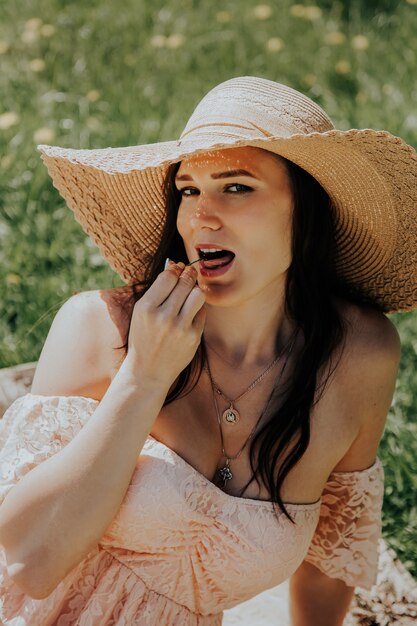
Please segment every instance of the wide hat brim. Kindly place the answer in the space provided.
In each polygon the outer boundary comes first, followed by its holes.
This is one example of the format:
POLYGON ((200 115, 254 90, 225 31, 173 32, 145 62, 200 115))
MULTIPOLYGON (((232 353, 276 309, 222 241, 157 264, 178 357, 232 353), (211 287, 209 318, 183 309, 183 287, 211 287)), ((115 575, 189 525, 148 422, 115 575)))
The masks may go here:
POLYGON ((333 130, 280 137, 273 136, 256 139, 240 139, 223 136, 220 143, 211 136, 184 139, 130 147, 89 150, 77 150, 45 145, 37 146, 54 185, 66 201, 76 219, 100 250, 103 256, 127 284, 143 279, 144 270, 158 246, 165 217, 162 189, 163 179, 169 165, 205 151, 247 146, 262 148, 280 155, 295 163, 315 177, 329 195, 335 208, 336 270, 343 282, 362 293, 386 312, 407 311, 417 307, 417 153, 400 138, 385 131, 352 129, 347 131, 333 130))

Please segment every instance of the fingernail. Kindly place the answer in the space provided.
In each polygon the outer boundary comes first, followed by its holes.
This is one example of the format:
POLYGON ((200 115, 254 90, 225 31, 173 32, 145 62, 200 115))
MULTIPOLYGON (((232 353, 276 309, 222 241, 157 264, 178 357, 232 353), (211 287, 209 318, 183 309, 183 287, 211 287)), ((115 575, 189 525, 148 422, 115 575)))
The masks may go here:
POLYGON ((173 260, 168 257, 167 258, 165 262, 164 270, 166 270, 168 267, 173 266, 175 267, 177 264, 173 260))

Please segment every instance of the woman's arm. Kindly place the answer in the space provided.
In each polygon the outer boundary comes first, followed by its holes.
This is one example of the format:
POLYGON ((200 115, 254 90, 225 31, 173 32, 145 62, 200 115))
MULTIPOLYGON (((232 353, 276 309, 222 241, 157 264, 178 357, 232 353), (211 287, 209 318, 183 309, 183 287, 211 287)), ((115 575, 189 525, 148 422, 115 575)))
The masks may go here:
POLYGON ((334 578, 330 578, 313 565, 304 561, 291 577, 289 584, 289 593, 291 626, 342 626, 354 594, 354 588, 348 586, 341 580, 334 578))
MULTIPOLYGON (((400 356, 400 343, 398 334, 392 323, 383 315, 372 312, 362 317, 362 332, 356 336, 356 345, 352 346, 350 363, 343 370, 343 388, 347 390, 345 402, 352 415, 359 416, 361 425, 358 435, 348 451, 334 469, 334 471, 349 472, 368 468, 373 464, 383 434, 388 412, 392 401, 400 356)), ((355 587, 349 586, 341 579, 328 576, 312 564, 305 560, 292 576, 289 585, 291 626, 342 626, 353 597, 355 587)))
POLYGON ((8 573, 26 594, 36 599, 46 598, 71 570, 94 548, 117 513, 127 489, 141 449, 163 404, 168 389, 156 386, 141 385, 127 369, 127 356, 104 397, 84 426, 67 445, 32 469, 17 482, 6 496, 0 508, 0 541, 5 551, 8 573))
MULTIPOLYGON (((204 323, 203 294, 195 286, 197 273, 193 267, 180 274, 176 269, 169 269, 161 273, 142 299, 136 303, 129 335, 129 352, 94 412, 83 427, 67 445, 24 475, 6 496, 0 508, 0 540, 5 550, 9 574, 26 593, 38 599, 48 596, 70 571, 94 548, 117 513, 126 493, 140 453, 174 380, 192 358, 199 344, 204 323)), ((62 336, 69 336, 73 344, 85 350, 78 340, 87 327, 95 337, 101 330, 94 326, 95 319, 76 314, 77 306, 72 298, 46 341, 57 345, 57 356, 62 336)), ((76 364, 69 361, 66 351, 62 351, 61 361, 54 359, 48 366, 64 379, 76 364)))

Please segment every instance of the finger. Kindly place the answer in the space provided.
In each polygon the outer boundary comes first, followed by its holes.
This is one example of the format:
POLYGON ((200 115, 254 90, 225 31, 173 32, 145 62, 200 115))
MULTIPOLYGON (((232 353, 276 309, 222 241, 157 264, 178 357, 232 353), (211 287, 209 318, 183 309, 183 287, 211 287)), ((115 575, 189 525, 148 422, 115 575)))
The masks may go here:
POLYGON ((191 325, 196 315, 203 306, 205 302, 205 296, 201 289, 196 284, 190 292, 183 305, 180 311, 178 316, 181 322, 186 326, 191 325))
POLYGON ((195 268, 187 266, 181 274, 175 287, 169 295, 164 303, 160 306, 172 316, 177 316, 194 286, 195 286, 198 274, 195 268))
POLYGON ((151 308, 156 308, 162 304, 169 296, 177 284, 184 267, 184 263, 181 262, 177 264, 170 264, 164 271, 159 274, 154 282, 146 292, 141 299, 145 305, 151 308))
POLYGON ((175 262, 169 259, 167 259, 164 267, 164 271, 169 270, 174 272, 175 274, 180 275, 184 269, 185 268, 185 264, 183 262, 179 262, 175 263, 175 262))
POLYGON ((171 259, 168 256, 165 261, 164 267, 164 271, 168 269, 173 269, 180 268, 182 272, 185 267, 185 263, 181 262, 176 262, 171 259))

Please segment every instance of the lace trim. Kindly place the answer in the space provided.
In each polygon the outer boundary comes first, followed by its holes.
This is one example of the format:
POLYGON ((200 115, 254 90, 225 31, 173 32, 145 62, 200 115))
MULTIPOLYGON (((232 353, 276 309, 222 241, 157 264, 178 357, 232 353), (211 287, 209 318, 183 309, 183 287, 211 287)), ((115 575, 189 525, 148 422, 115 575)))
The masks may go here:
POLYGON ((351 472, 334 472, 330 475, 323 492, 319 520, 305 560, 313 564, 329 577, 341 579, 349 586, 370 590, 376 581, 378 571, 379 539, 381 535, 382 519, 381 515, 384 491, 384 469, 378 456, 373 465, 367 469, 351 472))
MULTIPOLYGON (((150 435, 149 435, 147 439, 151 445, 159 445, 170 455, 177 459, 196 475, 199 480, 204 484, 205 488, 213 488, 218 493, 219 497, 236 500, 245 504, 259 506, 265 506, 269 508, 273 508, 273 503, 269 501, 258 499, 239 497, 225 492, 197 470, 182 457, 179 455, 172 449, 150 435)), ((321 498, 316 501, 311 503, 292 503, 284 502, 284 506, 291 508, 313 510, 319 507, 321 503, 321 498)))

